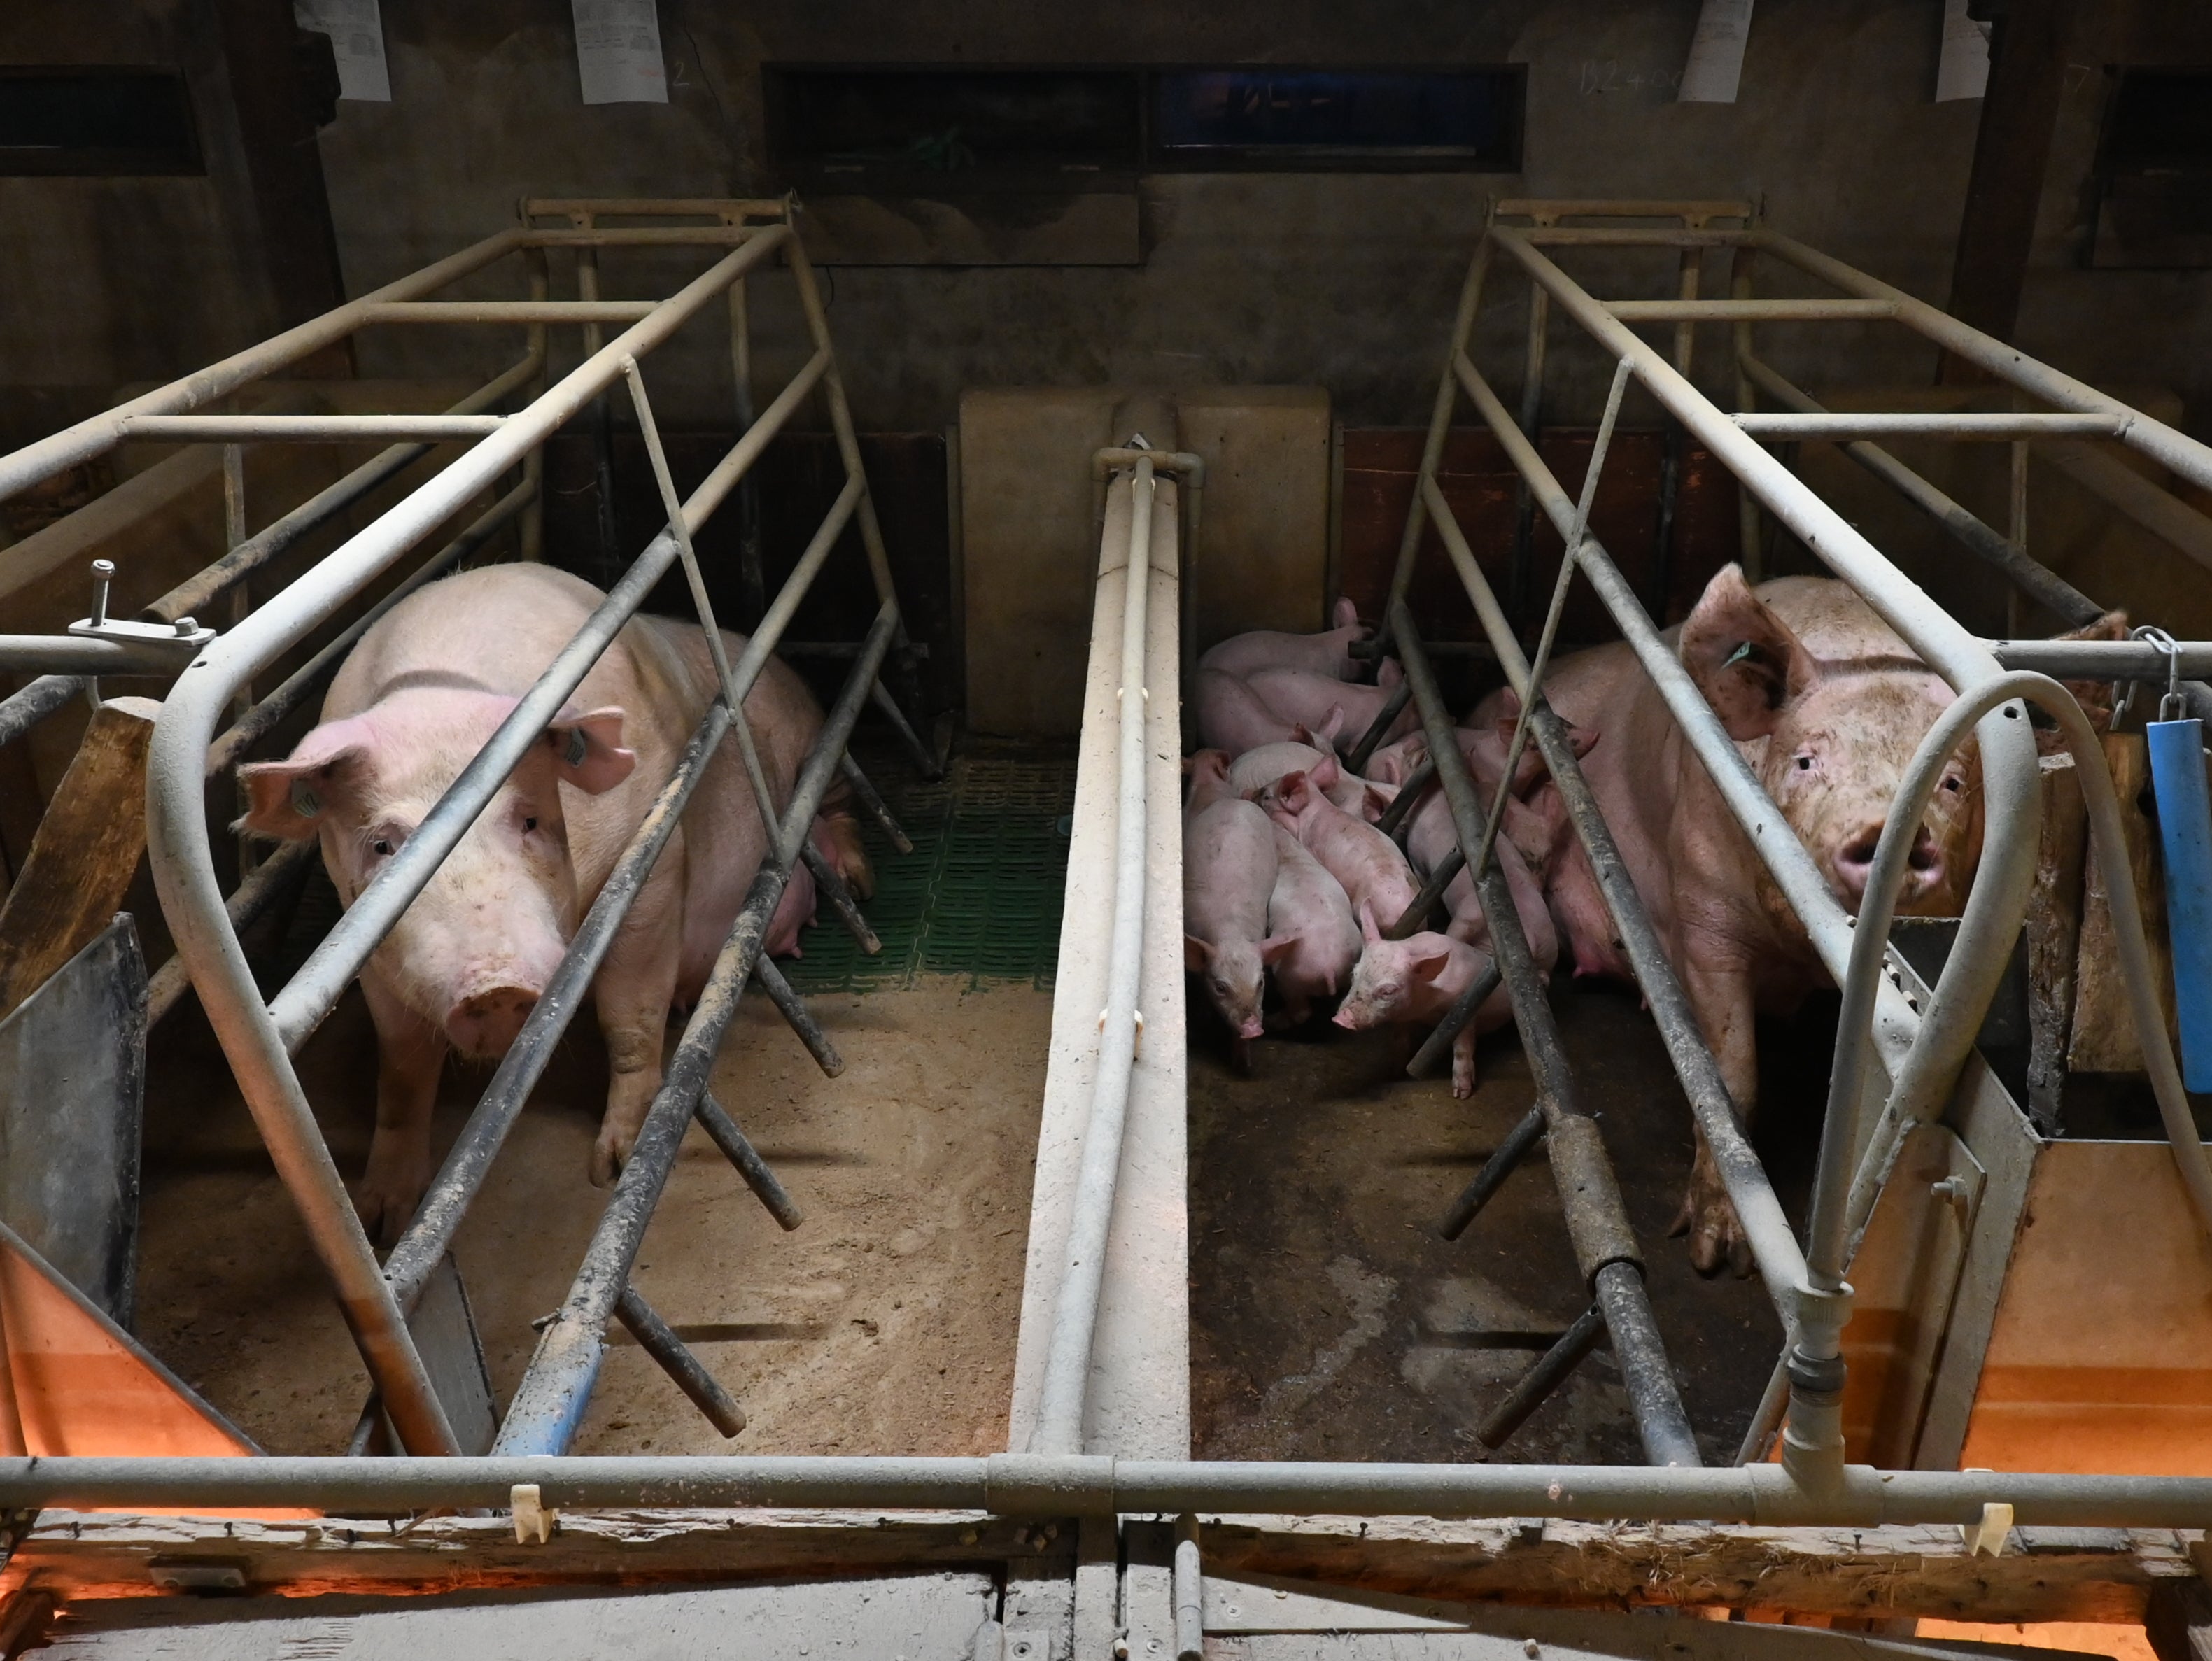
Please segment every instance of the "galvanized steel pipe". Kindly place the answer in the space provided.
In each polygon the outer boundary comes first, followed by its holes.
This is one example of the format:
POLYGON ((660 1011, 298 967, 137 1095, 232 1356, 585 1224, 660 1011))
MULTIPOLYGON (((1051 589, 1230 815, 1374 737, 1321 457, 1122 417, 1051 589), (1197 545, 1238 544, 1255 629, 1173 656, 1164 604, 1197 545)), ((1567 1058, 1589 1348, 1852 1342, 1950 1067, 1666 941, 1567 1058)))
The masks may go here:
MULTIPOLYGON (((2002 673, 1986 649, 1808 488, 1711 403, 1658 353, 1512 230, 1492 233, 1529 276, 1611 354, 1634 356, 1644 385, 1815 555, 1838 573, 1934 670, 1962 693, 2002 673)), ((1979 728, 1984 791, 1984 837, 1979 868, 1964 908, 1954 949, 1926 1010, 1915 1043, 1897 1070, 1893 1089, 1907 1108, 1948 1090, 1971 1048, 2024 917, 2039 846, 2040 788, 2034 743, 2027 726, 1991 716, 1979 728)))
POLYGON ((1035 1518, 1146 1513, 1240 1516, 1297 1513, 1856 1526, 1978 1524, 1985 1504, 2009 1504, 2023 1526, 2203 1529, 2212 1523, 2212 1478, 1970 1471, 1894 1471, 1849 1465, 1832 1493, 1810 1493, 1775 1464, 1692 1469, 1540 1464, 1144 1461, 1103 1457, 1000 1454, 981 1458, 684 1456, 678 1457, 234 1458, 0 1458, 0 1505, 11 1509, 314 1506, 331 1513, 508 1506, 516 1486, 537 1485, 543 1504, 564 1509, 759 1507, 958 1510, 1035 1518))

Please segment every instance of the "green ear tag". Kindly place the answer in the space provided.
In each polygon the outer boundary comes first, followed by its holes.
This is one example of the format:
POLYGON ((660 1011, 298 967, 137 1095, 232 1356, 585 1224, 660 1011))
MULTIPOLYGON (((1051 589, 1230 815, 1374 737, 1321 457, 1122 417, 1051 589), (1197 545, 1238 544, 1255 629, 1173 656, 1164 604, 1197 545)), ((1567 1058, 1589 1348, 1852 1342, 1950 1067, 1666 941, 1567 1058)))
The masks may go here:
POLYGON ((1739 644, 1721 666, 1725 669, 1757 655, 1755 646, 1751 641, 1747 640, 1739 644))
POLYGON ((566 764, 573 767, 582 767, 588 753, 588 742, 581 729, 570 729, 566 737, 564 757, 566 764))
POLYGON ((289 801, 294 812, 302 818, 313 819, 319 815, 322 805, 317 794, 302 779, 294 779, 290 787, 289 801))

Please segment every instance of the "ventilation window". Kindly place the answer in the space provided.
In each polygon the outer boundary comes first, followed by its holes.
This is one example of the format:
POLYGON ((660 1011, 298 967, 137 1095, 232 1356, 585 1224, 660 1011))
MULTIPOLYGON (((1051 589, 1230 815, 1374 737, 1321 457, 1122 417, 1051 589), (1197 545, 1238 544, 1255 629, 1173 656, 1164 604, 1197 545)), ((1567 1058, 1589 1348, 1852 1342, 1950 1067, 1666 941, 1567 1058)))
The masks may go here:
POLYGON ((787 173, 826 183, 916 182, 1134 171, 1141 155, 1139 85, 1133 72, 1115 70, 776 68, 766 76, 771 155, 787 173))
POLYGON ((183 78, 173 71, 155 69, 0 67, 0 175, 196 174, 204 171, 183 78))
POLYGON ((1174 69, 1153 75, 1150 102, 1152 161, 1158 166, 1188 168, 1517 171, 1520 166, 1524 70, 1519 65, 1427 71, 1267 68, 1174 69))
POLYGON ((2129 69, 2115 70, 2097 167, 2098 203, 2090 263, 2101 268, 2199 268, 2212 266, 2212 70, 2129 69))

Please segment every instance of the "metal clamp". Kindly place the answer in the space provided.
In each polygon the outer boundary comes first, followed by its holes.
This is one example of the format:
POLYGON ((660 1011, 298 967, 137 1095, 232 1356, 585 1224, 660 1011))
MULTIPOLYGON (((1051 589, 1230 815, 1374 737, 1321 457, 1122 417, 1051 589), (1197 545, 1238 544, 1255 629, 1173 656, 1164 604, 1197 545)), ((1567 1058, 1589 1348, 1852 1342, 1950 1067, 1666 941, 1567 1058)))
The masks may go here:
MULTIPOLYGON (((2168 670, 2166 688, 2160 699, 2158 719, 2162 722, 2181 718, 2186 712, 2186 703, 2180 691, 2180 646, 2168 632, 2154 626, 2144 625, 2131 628, 2129 638, 2151 645, 2166 658, 2168 670)), ((2133 679, 2114 683, 2113 711, 2107 730, 2116 730, 2130 707, 2139 682, 2133 679)))
POLYGON ((144 622, 111 618, 108 615, 109 593, 117 568, 112 561, 100 558, 91 562, 94 592, 90 615, 68 625, 67 633, 80 638, 106 640, 128 647, 174 652, 180 660, 187 659, 216 636, 216 630, 201 626, 191 616, 180 617, 172 623, 160 621, 144 622))

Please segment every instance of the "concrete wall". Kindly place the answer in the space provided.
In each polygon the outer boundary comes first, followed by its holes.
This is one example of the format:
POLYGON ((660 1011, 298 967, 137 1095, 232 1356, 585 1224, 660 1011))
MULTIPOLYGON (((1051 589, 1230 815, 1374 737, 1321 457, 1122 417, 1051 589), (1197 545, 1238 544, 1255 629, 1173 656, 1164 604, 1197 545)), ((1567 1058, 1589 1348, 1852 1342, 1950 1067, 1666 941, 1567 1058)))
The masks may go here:
MULTIPOLYGON (((1525 61, 1531 66, 1524 174, 1150 176, 1140 182, 1146 262, 1137 269, 846 269, 836 273, 836 317, 863 423, 880 428, 944 426, 965 385, 1320 383, 1351 424, 1417 420, 1425 407, 1440 335, 1486 194, 1763 195, 1774 223, 1939 302, 1945 296, 1979 103, 1931 104, 1940 8, 1934 0, 1762 0, 1736 106, 1682 106, 1671 101, 1697 9, 1693 0, 1503 0, 1482 6, 1391 0, 1360 6, 1074 9, 962 0, 923 8, 872 0, 722 7, 664 0, 659 11, 673 94, 669 106, 581 106, 566 7, 555 0, 483 0, 467 8, 385 0, 395 102, 346 105, 322 141, 349 287, 357 292, 483 233, 525 192, 753 191, 779 185, 764 164, 757 66, 767 62, 1525 61)), ((2212 20, 2188 0, 2085 5, 2023 317, 2023 345, 2095 380, 2176 382, 2193 427, 2212 421, 2212 283, 2198 274, 2089 272, 2074 267, 2108 62, 2212 61, 2212 20)), ((1802 354, 1775 354, 1812 381, 1925 379, 1933 360, 1914 348, 1869 349, 1874 331, 1829 331, 1802 354)), ((1563 411, 1599 397, 1595 355, 1578 351, 1560 362, 1563 411)), ((1509 350, 1518 306, 1500 305, 1487 320, 1490 349, 1509 350)), ((691 390, 702 415, 720 409, 705 380, 691 390)))
POLYGON ((100 408, 114 388, 129 381, 171 379, 274 331, 274 317, 216 21, 206 0, 74 0, 0 7, 0 64, 173 66, 185 74, 206 166, 205 176, 122 179, 0 177, 0 443, 10 447, 100 408))
MULTIPOLYGON (((1139 180, 1144 264, 1115 268, 840 267, 829 278, 858 419, 876 431, 946 427, 969 386, 1318 385, 1347 425, 1414 423, 1425 417, 1450 306, 1486 198, 1494 194, 1759 196, 1777 225, 1938 302, 1945 299, 1979 103, 1932 104, 1939 0, 1762 0, 1735 106, 1674 103, 1696 0, 1374 0, 1370 4, 1083 9, 962 0, 923 8, 878 0, 659 1, 672 100, 665 106, 583 106, 563 0, 383 0, 395 101, 345 104, 319 138, 349 291, 358 294, 507 223, 523 193, 759 193, 782 185, 765 162, 759 84, 763 63, 1518 62, 1530 65, 1523 174, 1156 174, 1139 180)), ((0 442, 15 443, 94 404, 122 382, 170 376, 269 332, 273 310, 210 0, 81 0, 0 9, 0 61, 177 63, 188 74, 210 170, 203 179, 0 180, 0 442)), ((2106 386, 2171 389, 2187 428, 2212 436, 2212 274, 2087 270, 2079 263, 2108 63, 2212 63, 2212 11, 2197 0, 2100 0, 2081 13, 2019 334, 2026 349, 2106 386)), ((1768 334, 1771 358, 1811 387, 1926 385, 1933 355, 1896 331, 1830 326, 1768 334)), ((489 373, 512 357, 511 331, 384 331, 364 344, 364 374, 418 377, 489 373)), ((668 353, 648 371, 670 424, 723 425, 728 407, 721 348, 708 323, 696 350, 668 353)), ((1560 329, 1547 413, 1562 421, 1593 417, 1607 366, 1560 329)), ((757 284, 764 384, 797 366, 799 330, 781 278, 757 284)), ((1510 384, 1521 325, 1520 284, 1498 280, 1477 351, 1510 384)), ((627 252, 607 262, 610 294, 663 292, 697 260, 627 252)), ((1668 258, 1626 254, 1575 267, 1615 292, 1663 292, 1668 258)))
MULTIPOLYGON (((1080 9, 961 0, 921 8, 881 0, 764 0, 742 8, 661 0, 669 105, 582 106, 568 9, 560 0, 384 0, 394 102, 345 104, 321 139, 349 289, 357 293, 505 223, 522 193, 760 191, 780 185, 764 161, 757 67, 763 62, 1522 61, 1530 64, 1526 171, 1521 175, 1152 175, 1139 181, 1146 264, 1124 269, 845 269, 836 273, 836 314, 860 419, 876 429, 943 427, 966 385, 1322 384, 1350 424, 1417 420, 1425 403, 1439 336, 1485 196, 1492 193, 1764 195, 1774 223, 1930 298, 1944 298, 1979 104, 1932 104, 1938 0, 1762 0, 1736 106, 1674 104, 1695 0, 1377 0, 1370 5, 1080 9)), ((87 0, 0 9, 0 61, 179 63, 187 70, 210 164, 205 179, 0 181, 0 378, 13 385, 98 386, 175 372, 264 333, 269 310, 210 0, 87 0)), ((2212 12, 2192 0, 2101 0, 2082 14, 2022 318, 2023 345, 2095 380, 2173 384, 2194 430, 2212 423, 2212 286, 2200 273, 2092 272, 2076 267, 2107 63, 2212 61, 2212 12)), ((1917 381, 1927 371, 1917 349, 1866 349, 1874 332, 1829 331, 1790 364, 1812 380, 1917 381)), ((462 367, 416 343, 369 349, 365 373, 446 375, 462 367)), ((1598 397, 1595 355, 1577 351, 1559 363, 1562 413, 1598 397)), ((691 419, 718 420, 724 404, 701 355, 697 377, 666 392, 691 419)), ((1509 351, 1517 306, 1501 303, 1487 319, 1489 351, 1509 351)), ((502 343, 488 333, 464 343, 490 367, 502 343)), ((641 286, 664 274, 629 264, 641 286)))

